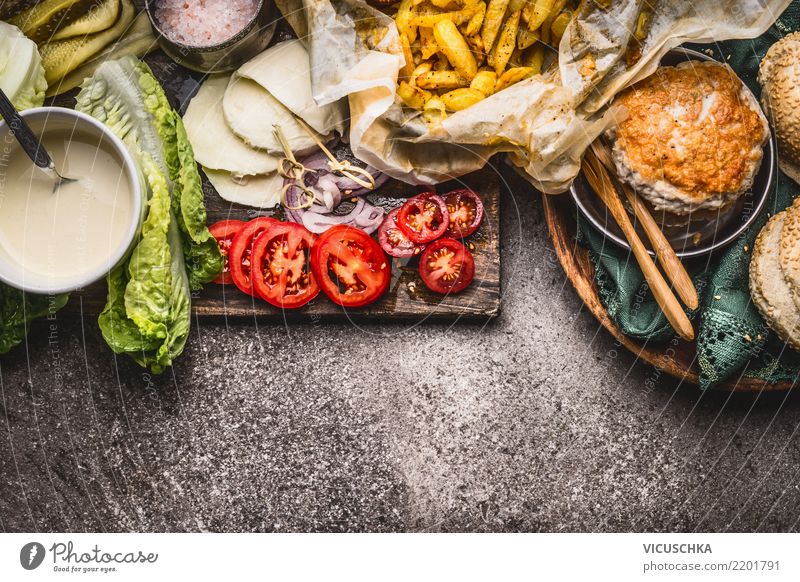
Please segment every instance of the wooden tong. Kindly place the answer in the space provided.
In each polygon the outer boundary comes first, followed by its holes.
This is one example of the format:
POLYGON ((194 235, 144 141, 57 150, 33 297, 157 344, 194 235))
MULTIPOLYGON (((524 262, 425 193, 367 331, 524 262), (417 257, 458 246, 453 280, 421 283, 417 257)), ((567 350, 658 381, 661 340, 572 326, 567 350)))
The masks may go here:
MULTIPOLYGON (((695 336, 692 325, 670 287, 653 261, 635 230, 607 170, 595 154, 593 146, 586 154, 582 162, 582 168, 591 187, 601 198, 622 230, 656 300, 670 324, 680 337, 691 342, 695 336)), ((649 216, 665 246, 671 250, 670 246, 645 207, 644 212, 649 216)), ((667 264, 673 265, 674 261, 666 258, 667 264)), ((694 290, 695 306, 697 305, 697 294, 694 290)), ((654 249, 664 245, 654 243, 654 249)), ((680 264, 679 259, 675 255, 675 261, 680 264)), ((685 278, 691 283, 687 273, 685 278)), ((682 265, 679 269, 685 273, 682 265)), ((648 230, 648 236, 653 237, 648 230)), ((665 257, 670 253, 664 252, 665 257)), ((695 290, 692 284, 690 289, 695 290)), ((671 269, 672 273, 677 272, 671 269)))
MULTIPOLYGON (((633 210, 637 219, 642 226, 649 240, 659 262, 677 294, 686 306, 695 311, 699 305, 699 297, 691 278, 658 224, 643 201, 639 198, 627 184, 621 183, 621 188, 633 210)), ((596 140, 591 147, 591 151, 609 172, 614 172, 614 167, 608 147, 596 140)))

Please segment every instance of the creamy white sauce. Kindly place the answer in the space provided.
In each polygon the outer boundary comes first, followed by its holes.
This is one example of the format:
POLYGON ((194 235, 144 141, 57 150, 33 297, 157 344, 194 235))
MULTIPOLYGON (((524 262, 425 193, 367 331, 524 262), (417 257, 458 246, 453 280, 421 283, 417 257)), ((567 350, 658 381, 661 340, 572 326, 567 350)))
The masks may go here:
POLYGON ((98 143, 99 137, 64 130, 48 132, 42 136, 42 142, 61 174, 79 180, 62 186, 53 194, 53 179, 36 167, 16 143, 0 152, 0 251, 5 259, 23 267, 26 273, 52 281, 74 279, 103 267, 111 269, 110 257, 121 245, 131 222, 133 209, 131 188, 121 159, 109 143, 98 143))

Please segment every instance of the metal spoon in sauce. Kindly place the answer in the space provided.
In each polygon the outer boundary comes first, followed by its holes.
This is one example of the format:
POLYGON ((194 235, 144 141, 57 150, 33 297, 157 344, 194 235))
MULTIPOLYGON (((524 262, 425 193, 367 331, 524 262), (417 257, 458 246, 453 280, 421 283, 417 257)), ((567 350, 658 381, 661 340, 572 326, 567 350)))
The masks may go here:
POLYGON ((4 92, 0 88, 0 114, 9 126, 11 134, 15 137, 25 152, 35 165, 52 177, 54 181, 53 194, 64 184, 76 181, 78 179, 65 177, 59 174, 51 157, 46 151, 40 141, 17 111, 4 92))

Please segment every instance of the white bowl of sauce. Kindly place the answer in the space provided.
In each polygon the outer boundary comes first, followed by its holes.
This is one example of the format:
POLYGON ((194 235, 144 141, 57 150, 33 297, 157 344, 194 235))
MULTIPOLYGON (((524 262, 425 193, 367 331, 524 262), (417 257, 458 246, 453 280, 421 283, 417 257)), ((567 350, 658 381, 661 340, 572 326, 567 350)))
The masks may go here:
POLYGON ((52 178, 34 166, 16 141, 5 122, 0 121, 0 281, 27 292, 42 294, 63 293, 83 288, 101 279, 127 255, 139 230, 143 212, 142 185, 138 168, 124 143, 100 122, 84 114, 66 108, 44 107, 26 111, 21 114, 52 157, 59 172, 78 181, 63 185, 54 193, 52 178))

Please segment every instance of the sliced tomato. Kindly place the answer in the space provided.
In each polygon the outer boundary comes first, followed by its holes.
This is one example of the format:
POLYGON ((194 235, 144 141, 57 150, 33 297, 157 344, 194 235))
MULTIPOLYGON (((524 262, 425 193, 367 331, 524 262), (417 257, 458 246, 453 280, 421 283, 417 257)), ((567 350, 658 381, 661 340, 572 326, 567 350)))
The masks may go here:
POLYGON ((238 220, 222 220, 210 226, 209 230, 217 241, 220 251, 223 256, 224 265, 222 273, 212 282, 220 284, 230 284, 233 282, 228 261, 229 252, 233 239, 245 222, 238 220))
POLYGON ((279 222, 268 226, 254 241, 252 253, 251 276, 253 287, 258 296, 274 306, 282 308, 297 308, 303 306, 319 294, 319 287, 310 267, 310 255, 316 236, 299 224, 287 222, 279 222))
POLYGON ((480 198, 474 191, 467 189, 460 189, 449 192, 445 196, 445 202, 448 210, 449 218, 449 223, 446 235, 458 239, 466 237, 474 233, 478 228, 482 220, 484 212, 484 207, 480 198))
POLYGON ((436 239, 444 234, 449 224, 448 212, 444 200, 433 192, 424 192, 411 198, 402 205, 397 217, 397 224, 405 235, 413 242, 423 244, 436 239))
POLYGON ((391 277, 391 267, 387 258, 376 241, 363 231, 349 226, 337 225, 327 230, 318 237, 312 251, 312 269, 318 283, 322 290, 333 302, 345 307, 359 307, 371 303, 380 297, 388 287, 391 277))
POLYGON ((445 294, 462 292, 473 280, 475 267, 473 256, 462 243, 451 238, 442 238, 430 244, 420 256, 419 273, 426 286, 434 292, 445 294))
POLYGON ((260 217, 245 223, 234 237, 229 250, 228 259, 232 281, 242 292, 252 295, 256 295, 253 289, 250 273, 252 248, 255 238, 270 226, 274 224, 279 224, 279 221, 269 217, 260 217))
POLYGON ((412 242, 397 225, 397 216, 400 210, 399 208, 395 208, 386 215, 378 230, 378 240, 382 248, 388 255, 399 258, 406 258, 418 255, 424 250, 425 246, 412 242))

